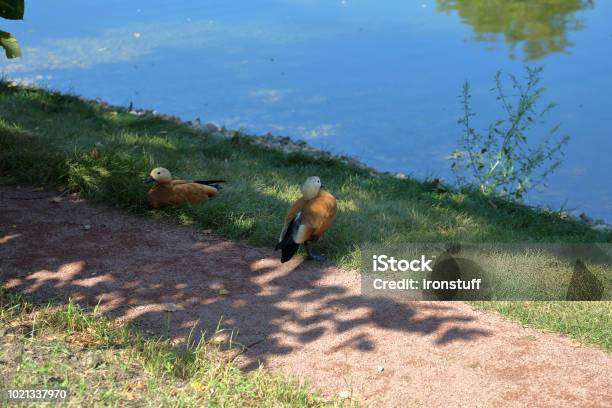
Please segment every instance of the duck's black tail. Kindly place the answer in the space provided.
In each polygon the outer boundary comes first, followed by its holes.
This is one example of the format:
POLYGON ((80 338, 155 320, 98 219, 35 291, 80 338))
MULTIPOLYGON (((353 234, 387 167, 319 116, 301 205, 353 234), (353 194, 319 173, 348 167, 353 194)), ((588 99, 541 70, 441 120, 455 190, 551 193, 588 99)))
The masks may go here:
POLYGON ((210 186, 216 188, 217 190, 221 190, 222 188, 220 184, 218 183, 224 183, 227 181, 223 180, 195 180, 194 183, 196 183, 210 186))
POLYGON ((281 263, 284 263, 290 260, 294 255, 297 251, 299 247, 299 244, 293 242, 288 245, 282 248, 281 257, 281 263))
POLYGON ((275 246, 275 250, 281 249, 281 262, 284 263, 288 261, 292 258, 299 248, 299 244, 295 243, 292 237, 299 227, 300 223, 300 217, 296 216, 291 222, 286 231, 281 241, 275 246))

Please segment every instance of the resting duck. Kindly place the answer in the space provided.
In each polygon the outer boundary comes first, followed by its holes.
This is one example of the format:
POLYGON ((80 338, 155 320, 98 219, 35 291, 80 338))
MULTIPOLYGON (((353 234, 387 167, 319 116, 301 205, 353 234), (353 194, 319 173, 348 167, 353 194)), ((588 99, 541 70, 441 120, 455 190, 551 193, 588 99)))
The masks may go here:
POLYGON ((324 257, 312 253, 309 246, 309 242, 316 242, 326 231, 331 225, 335 218, 337 205, 335 197, 324 188, 319 177, 313 176, 306 180, 302 188, 302 197, 295 202, 289 211, 279 238, 279 242, 274 249, 282 249, 281 263, 286 262, 291 259, 299 247, 303 243, 308 255, 307 259, 319 261, 325 261, 324 257))
POLYGON ((148 192, 146 196, 146 201, 149 208, 156 209, 167 206, 178 206, 186 203, 195 204, 204 201, 218 194, 220 187, 218 183, 225 182, 221 180, 188 181, 184 180, 173 180, 170 171, 161 167, 153 169, 150 173, 149 182, 154 182, 155 184, 148 192))

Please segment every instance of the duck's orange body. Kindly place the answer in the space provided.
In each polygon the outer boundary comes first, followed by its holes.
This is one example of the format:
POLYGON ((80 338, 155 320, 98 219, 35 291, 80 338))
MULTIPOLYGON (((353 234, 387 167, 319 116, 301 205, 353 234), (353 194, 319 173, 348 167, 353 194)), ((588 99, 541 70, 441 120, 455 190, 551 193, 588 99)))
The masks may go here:
POLYGON ((300 213, 300 221, 301 228, 295 238, 295 243, 302 243, 308 241, 317 241, 329 228, 335 219, 337 206, 335 197, 330 193, 322 189, 318 196, 310 200, 305 200, 303 197, 296 201, 290 210, 285 220, 287 225, 300 213))
POLYGON ((199 181, 173 180, 169 170, 162 168, 156 168, 150 172, 151 179, 157 184, 150 189, 146 195, 146 201, 149 208, 156 209, 167 206, 177 206, 185 204, 196 204, 205 201, 218 194, 217 184, 222 180, 199 181))
POLYGON ((195 204, 205 201, 218 194, 218 190, 211 186, 180 180, 174 180, 169 184, 158 184, 149 190, 146 197, 147 203, 149 207, 155 209, 167 206, 177 206, 188 203, 195 204))
POLYGON ((335 197, 327 191, 322 189, 321 183, 319 177, 313 176, 308 179, 302 188, 303 192, 303 197, 297 200, 290 209, 281 232, 276 249, 282 249, 281 262, 285 262, 292 258, 300 244, 305 244, 309 259, 322 260, 324 258, 312 254, 308 245, 309 242, 316 242, 329 228, 335 219, 337 206, 335 197))

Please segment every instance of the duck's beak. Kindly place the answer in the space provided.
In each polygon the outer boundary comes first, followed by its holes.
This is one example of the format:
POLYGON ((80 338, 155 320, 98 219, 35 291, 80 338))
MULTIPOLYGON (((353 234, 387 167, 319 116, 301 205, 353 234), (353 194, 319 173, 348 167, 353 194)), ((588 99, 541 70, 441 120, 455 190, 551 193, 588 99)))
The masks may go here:
POLYGON ((154 184, 155 182, 155 180, 151 177, 150 176, 144 180, 144 183, 150 185, 150 184, 154 184))
POLYGON ((321 184, 321 188, 320 186, 321 189, 326 189, 325 185, 321 184))

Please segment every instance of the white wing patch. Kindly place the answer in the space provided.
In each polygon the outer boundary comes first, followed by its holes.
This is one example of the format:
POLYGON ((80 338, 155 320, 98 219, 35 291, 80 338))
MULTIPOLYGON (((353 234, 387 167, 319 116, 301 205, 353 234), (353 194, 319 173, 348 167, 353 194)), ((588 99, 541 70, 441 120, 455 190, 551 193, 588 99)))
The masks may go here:
POLYGON ((290 225, 292 224, 293 220, 297 220, 299 221, 301 217, 301 212, 298 212, 294 217, 293 219, 285 223, 285 224, 280 234, 279 238, 279 242, 281 242, 283 239, 290 225))
POLYGON ((309 228, 304 225, 300 225, 298 229, 294 232, 293 237, 293 241, 298 244, 301 244, 305 242, 309 237, 307 235, 308 229, 309 228))

